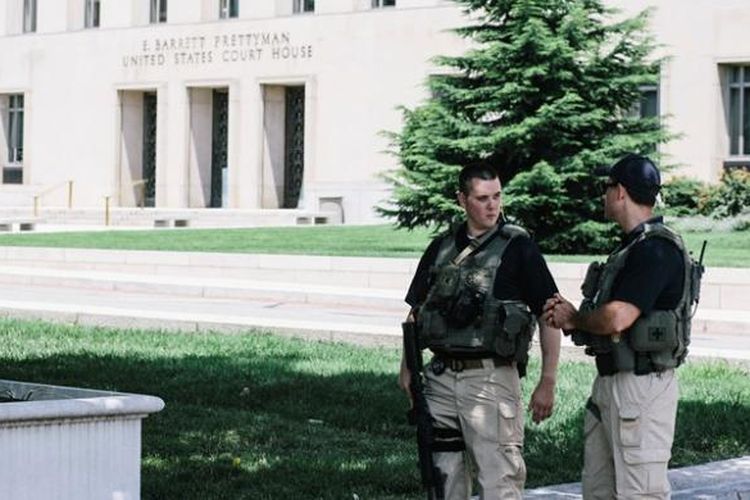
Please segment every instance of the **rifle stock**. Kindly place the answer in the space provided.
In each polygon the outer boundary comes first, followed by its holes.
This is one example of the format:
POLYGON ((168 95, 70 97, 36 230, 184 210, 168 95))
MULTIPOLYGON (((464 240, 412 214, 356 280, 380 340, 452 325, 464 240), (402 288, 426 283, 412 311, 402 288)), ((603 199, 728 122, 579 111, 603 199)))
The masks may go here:
POLYGON ((422 355, 414 322, 409 322, 402 323, 405 362, 410 374, 410 389, 413 405, 407 414, 408 420, 411 425, 416 425, 417 429, 418 460, 422 483, 427 492, 427 500, 444 500, 444 477, 440 470, 434 465, 433 451, 435 440, 433 421, 424 393, 424 388, 422 380, 422 355))

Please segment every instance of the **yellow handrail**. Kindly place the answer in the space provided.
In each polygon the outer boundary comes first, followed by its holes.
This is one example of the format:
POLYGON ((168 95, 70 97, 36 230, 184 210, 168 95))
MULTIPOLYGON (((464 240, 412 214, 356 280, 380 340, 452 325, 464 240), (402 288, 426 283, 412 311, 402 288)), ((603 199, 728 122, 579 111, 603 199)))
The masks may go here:
MULTIPOLYGON (((134 188, 139 186, 140 190, 140 207, 143 208, 145 207, 145 191, 146 179, 140 179, 135 181, 131 182, 130 187, 134 188)), ((106 195, 104 198, 105 202, 104 217, 105 226, 109 226, 111 222, 111 200, 113 197, 113 195, 106 195)))
POLYGON ((111 196, 105 196, 105 226, 109 226, 110 224, 110 202, 111 196))
POLYGON ((62 186, 67 184, 67 208, 72 210, 73 196, 73 192, 74 180, 68 180, 53 185, 37 193, 33 198, 33 211, 34 217, 39 217, 40 201, 42 197, 56 190, 62 186))

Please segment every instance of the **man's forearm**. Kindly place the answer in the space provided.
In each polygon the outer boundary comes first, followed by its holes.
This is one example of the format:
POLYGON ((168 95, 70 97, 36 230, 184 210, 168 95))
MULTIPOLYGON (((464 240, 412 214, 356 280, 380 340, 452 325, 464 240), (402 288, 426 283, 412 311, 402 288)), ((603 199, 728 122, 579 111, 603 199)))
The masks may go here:
POLYGON ((577 311, 572 318, 575 328, 593 334, 607 336, 620 334, 627 329, 633 324, 640 314, 640 310, 635 306, 627 302, 617 301, 611 301, 592 311, 586 312, 577 311))
POLYGON ((542 353, 542 358, 541 381, 555 383, 559 359, 561 338, 559 329, 548 326, 541 320, 539 321, 540 337, 540 345, 542 353))

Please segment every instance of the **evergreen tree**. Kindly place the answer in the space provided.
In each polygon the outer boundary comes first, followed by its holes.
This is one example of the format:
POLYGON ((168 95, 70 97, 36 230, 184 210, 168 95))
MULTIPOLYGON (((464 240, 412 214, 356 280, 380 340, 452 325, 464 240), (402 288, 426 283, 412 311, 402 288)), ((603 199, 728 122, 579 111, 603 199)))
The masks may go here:
POLYGON ((464 5, 470 25, 456 31, 473 41, 472 49, 460 57, 437 57, 437 64, 447 69, 446 74, 429 77, 428 86, 433 97, 415 109, 404 109, 404 129, 390 136, 401 167, 385 176, 394 185, 390 204, 378 208, 381 214, 395 219, 398 227, 446 226, 462 213, 455 201, 457 171, 466 164, 487 164, 496 168, 505 187, 506 215, 531 230, 545 252, 579 252, 602 251, 610 245, 611 227, 602 223, 601 182, 590 173, 598 164, 609 164, 627 152, 649 152, 668 139, 658 118, 643 119, 629 112, 639 100, 642 86, 658 84, 659 61, 649 57, 655 45, 646 31, 647 11, 627 20, 613 20, 615 12, 604 6, 601 0, 455 0, 464 5))

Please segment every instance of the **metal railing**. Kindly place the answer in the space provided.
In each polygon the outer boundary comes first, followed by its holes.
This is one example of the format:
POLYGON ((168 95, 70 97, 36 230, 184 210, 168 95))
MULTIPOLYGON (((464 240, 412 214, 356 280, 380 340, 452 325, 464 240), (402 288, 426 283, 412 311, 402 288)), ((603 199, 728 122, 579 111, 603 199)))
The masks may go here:
MULTIPOLYGON (((145 199, 146 179, 138 179, 140 180, 133 181, 130 185, 131 188, 138 188, 140 196, 137 199, 139 207, 143 209, 145 206, 145 199)), ((104 197, 105 208, 104 206, 104 220, 105 226, 109 226, 111 222, 111 200, 113 197, 112 195, 108 195, 104 197)))
POLYGON ((73 196, 74 180, 67 180, 51 186, 37 193, 33 198, 33 213, 34 217, 38 217, 41 206, 41 202, 42 198, 52 192, 57 190, 61 187, 67 185, 67 208, 71 210, 73 203, 73 196))

